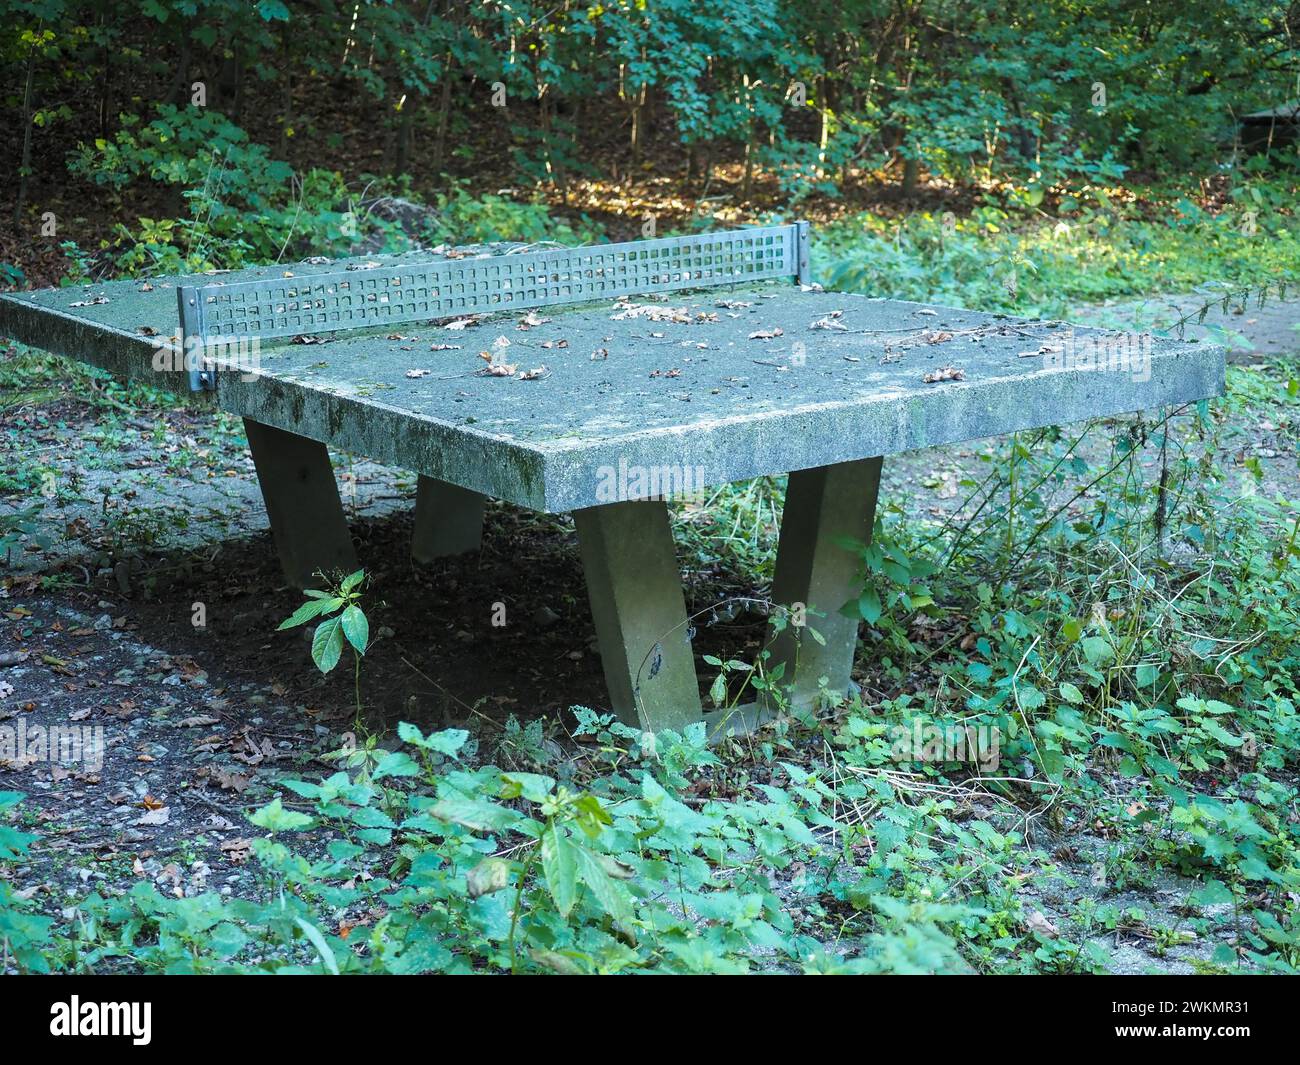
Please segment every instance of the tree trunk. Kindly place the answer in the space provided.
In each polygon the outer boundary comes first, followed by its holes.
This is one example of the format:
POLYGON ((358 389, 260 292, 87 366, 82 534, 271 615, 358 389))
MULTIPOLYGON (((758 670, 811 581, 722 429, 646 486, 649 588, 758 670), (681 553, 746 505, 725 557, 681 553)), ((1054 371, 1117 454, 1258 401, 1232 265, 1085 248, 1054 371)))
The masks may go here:
POLYGON ((643 134, 648 93, 648 86, 643 83, 636 92, 632 112, 631 151, 633 164, 640 162, 642 153, 643 134))
POLYGON ((414 102, 409 93, 407 99, 403 105, 403 112, 398 130, 392 176, 400 176, 408 171, 410 146, 414 114, 414 102))
MULTIPOLYGON (((32 131, 32 97, 36 47, 34 42, 29 49, 23 103, 23 142, 19 167, 19 181, 14 212, 14 227, 19 227, 26 196, 28 173, 30 168, 32 131)), ((41 37, 42 21, 38 30, 37 39, 41 37)))
MULTIPOLYGON (((399 176, 407 172, 409 165, 410 149, 417 106, 417 94, 408 88, 404 95, 402 116, 398 128, 393 170, 393 176, 399 176)), ((429 1, 421 24, 426 30, 433 17, 436 0, 429 1)))
POLYGON ((919 181, 920 165, 919 157, 910 156, 905 158, 902 185, 902 193, 905 198, 910 199, 915 195, 919 181))
POLYGON ((445 164, 446 145, 453 79, 452 72, 452 56, 449 50, 444 58, 436 134, 432 164, 432 171, 435 176, 441 174, 445 164))
POLYGON ((101 30, 104 34, 106 41, 102 50, 102 72, 100 86, 100 98, 98 111, 99 127, 99 136, 107 139, 109 120, 111 113, 112 58, 113 53, 107 42, 107 15, 101 21, 101 30))
POLYGON ((178 63, 167 98, 172 105, 181 108, 185 107, 189 98, 189 70, 191 55, 191 36, 188 21, 182 21, 178 23, 181 40, 180 42, 178 63))

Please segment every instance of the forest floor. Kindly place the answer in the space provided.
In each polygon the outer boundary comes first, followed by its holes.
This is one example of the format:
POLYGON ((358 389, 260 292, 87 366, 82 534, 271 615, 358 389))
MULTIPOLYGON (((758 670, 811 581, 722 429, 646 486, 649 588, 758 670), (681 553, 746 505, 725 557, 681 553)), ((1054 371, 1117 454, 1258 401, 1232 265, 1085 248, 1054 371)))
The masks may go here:
MULTIPOLYGON (((350 671, 322 678, 310 661, 305 629, 275 632, 300 599, 282 585, 252 468, 237 421, 110 387, 91 389, 31 372, 0 404, 0 433, 8 442, 0 463, 0 510, 12 511, 44 495, 35 535, 14 552, 0 586, 0 724, 101 726, 108 746, 102 765, 12 761, 0 766, 0 788, 27 792, 30 824, 44 838, 14 874, 15 884, 47 913, 96 885, 117 891, 146 876, 172 894, 255 892, 244 811, 271 798, 282 775, 320 775, 333 766, 321 758, 358 729, 350 671)), ((362 732, 387 737, 400 719, 430 728, 469 727, 498 765, 528 765, 538 751, 522 749, 518 723, 545 718, 543 747, 555 758, 570 747, 565 711, 573 704, 600 706, 604 690, 571 522, 493 503, 481 554, 416 568, 408 557, 413 476, 342 455, 337 470, 371 588, 367 603, 375 643, 361 675, 362 732), (506 603, 508 624, 491 623, 496 603, 506 603)), ((1074 835, 1059 856, 1079 887, 1042 880, 1028 889, 1047 920, 1060 919, 1087 893, 1143 915, 1130 932, 1116 931, 1106 944, 1115 972, 1188 971, 1215 946, 1210 937, 1158 949, 1150 928, 1177 929, 1191 882, 1168 871, 1142 885, 1090 886, 1088 871, 1103 840, 1074 835)), ((918 453, 889 464, 884 494, 929 514, 955 505, 955 484, 985 445, 977 442, 918 453)), ((1300 460, 1295 433, 1261 415, 1239 431, 1223 463, 1231 469, 1246 453, 1261 458, 1267 491, 1293 491, 1300 460)), ((1266 362, 1299 350, 1300 303, 1218 315, 1239 338, 1243 359, 1266 362)), ((735 597, 763 598, 767 590, 739 567, 715 559, 702 569, 687 561, 687 591, 692 611, 735 597)), ((765 618, 741 614, 700 630, 697 654, 752 656, 763 637, 765 618)), ((1179 298, 1080 309, 1080 319, 1138 327, 1191 302, 1179 298)))

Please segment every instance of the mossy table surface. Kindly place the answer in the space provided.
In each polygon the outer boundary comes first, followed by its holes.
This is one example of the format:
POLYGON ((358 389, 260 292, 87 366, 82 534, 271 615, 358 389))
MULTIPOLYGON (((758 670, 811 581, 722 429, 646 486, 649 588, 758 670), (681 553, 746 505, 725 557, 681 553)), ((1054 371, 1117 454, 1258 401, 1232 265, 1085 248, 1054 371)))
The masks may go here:
MULTIPOLYGON (((255 366, 219 372, 214 402, 232 413, 534 509, 561 512, 604 503, 609 469, 689 469, 705 485, 816 467, 935 445, 1202 399, 1223 391, 1224 352, 1211 345, 809 289, 771 283, 493 315, 466 324, 434 322, 263 342, 255 366), (1105 351, 1143 360, 1107 370, 1105 351)), ((177 334, 176 285, 306 275, 343 269, 347 260, 192 277, 125 281, 0 296, 0 333, 152 384, 185 390, 185 374, 158 370, 158 354, 177 334)), ((366 266, 428 260, 426 253, 361 260, 366 266)))

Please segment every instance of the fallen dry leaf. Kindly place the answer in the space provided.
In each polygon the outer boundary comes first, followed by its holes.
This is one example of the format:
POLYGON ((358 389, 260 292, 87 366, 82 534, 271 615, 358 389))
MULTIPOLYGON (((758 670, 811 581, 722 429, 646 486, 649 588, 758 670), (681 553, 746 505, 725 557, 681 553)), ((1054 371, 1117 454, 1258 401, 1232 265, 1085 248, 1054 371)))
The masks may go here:
POLYGON ((486 857, 466 874, 466 886, 469 899, 477 898, 501 890, 509 885, 512 871, 510 862, 504 859, 495 857, 486 857))
POLYGON ((750 339, 768 340, 783 336, 783 330, 779 327, 775 327, 769 330, 761 330, 750 333, 748 337, 750 339))
POLYGON ((1048 936, 1054 937, 1058 935, 1058 930, 1040 911, 1034 910, 1025 920, 1025 925, 1030 930, 1048 936))
POLYGON ((846 330, 847 326, 841 321, 843 314, 843 310, 835 310, 822 317, 817 319, 810 323, 809 329, 840 330, 846 330))
POLYGON ((936 383, 946 381, 962 381, 966 379, 964 371, 958 368, 950 367, 943 367, 924 375, 922 379, 924 383, 936 383))
POLYGON ((534 311, 529 311, 527 315, 517 324, 516 328, 520 330, 526 330, 550 323, 552 319, 540 316, 534 311))
POLYGON ((220 851, 234 864, 241 864, 249 858, 251 853, 251 841, 247 839, 232 839, 221 842, 220 851))
POLYGON ((657 322, 664 321, 687 325, 691 319, 686 309, 652 304, 638 304, 621 302, 616 305, 618 312, 612 316, 610 320, 624 320, 636 318, 643 318, 657 322))
POLYGON ((240 793, 247 789, 252 780, 250 776, 236 772, 218 768, 212 771, 211 778, 220 788, 240 793))

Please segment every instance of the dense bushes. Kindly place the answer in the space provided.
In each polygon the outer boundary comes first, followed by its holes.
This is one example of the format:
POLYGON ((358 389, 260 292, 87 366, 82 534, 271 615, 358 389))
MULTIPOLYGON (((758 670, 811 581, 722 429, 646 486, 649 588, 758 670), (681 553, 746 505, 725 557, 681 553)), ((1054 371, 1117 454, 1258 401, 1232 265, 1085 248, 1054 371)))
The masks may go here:
MULTIPOLYGON (((347 147, 345 129, 383 130, 383 169, 393 173, 469 172, 488 154, 513 157, 518 176, 563 185, 571 174, 593 169, 590 143, 618 132, 634 165, 652 140, 668 162, 703 176, 719 160, 744 161, 744 193, 757 169, 776 174, 788 195, 837 188, 851 168, 908 160, 909 183, 921 166, 952 176, 999 175, 1041 183, 1106 181, 1134 165, 1149 170, 1209 172, 1222 154, 1213 142, 1231 131, 1233 115, 1285 98, 1296 57, 1288 8, 1272 0, 1198 6, 1163 0, 1138 5, 1118 0, 1087 6, 1056 0, 897 5, 878 0, 801 4, 780 0, 652 0, 596 4, 394 2, 157 0, 108 8, 85 0, 4 0, 0 50, 5 60, 4 128, 16 131, 7 154, 25 169, 68 129, 75 140, 106 143, 98 168, 120 164, 119 176, 133 172, 132 148, 149 140, 152 120, 170 121, 163 105, 207 107, 280 146, 307 143, 321 161, 347 147)), ((212 129, 210 147, 237 146, 225 127, 212 129)), ((206 140, 193 165, 206 167, 206 140)))

